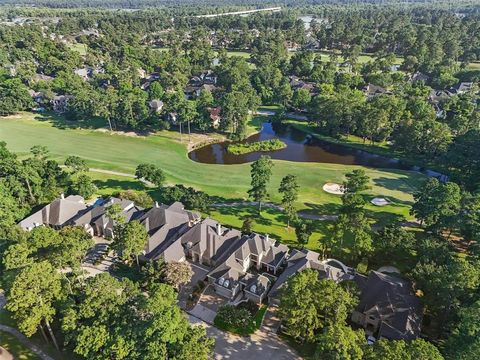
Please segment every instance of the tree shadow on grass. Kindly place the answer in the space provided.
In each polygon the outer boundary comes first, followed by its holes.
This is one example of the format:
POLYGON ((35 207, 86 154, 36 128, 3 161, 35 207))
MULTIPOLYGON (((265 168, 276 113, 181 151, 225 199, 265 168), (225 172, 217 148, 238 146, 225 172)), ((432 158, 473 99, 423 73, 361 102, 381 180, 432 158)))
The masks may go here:
POLYGON ((379 186, 389 190, 405 192, 405 193, 412 194, 416 191, 419 184, 417 181, 410 180, 408 176, 404 176, 395 179, 383 177, 377 178, 372 180, 376 186, 379 186))
POLYGON ((306 214, 325 215, 334 215, 338 214, 340 206, 340 204, 332 203, 317 204, 311 203, 305 203, 304 205, 308 208, 306 209, 302 209, 301 212, 306 214))
POLYGON ((151 188, 146 187, 143 183, 137 180, 132 178, 131 180, 119 180, 115 179, 97 180, 93 180, 94 183, 100 191, 104 191, 111 190, 111 194, 129 189, 136 190, 141 190, 146 191, 150 193, 151 188))
POLYGON ((47 122, 51 123, 55 127, 61 129, 76 129, 80 128, 87 129, 95 129, 104 128, 108 127, 108 123, 104 118, 95 117, 83 120, 77 120, 69 118, 65 115, 61 114, 57 114, 53 112, 48 112, 35 115, 34 119, 41 122, 47 122))
POLYGON ((373 211, 368 209, 364 209, 367 217, 375 220, 375 224, 373 226, 374 229, 378 229, 383 227, 386 225, 393 223, 397 223, 401 222, 406 221, 405 217, 403 215, 390 212, 386 211, 373 211))

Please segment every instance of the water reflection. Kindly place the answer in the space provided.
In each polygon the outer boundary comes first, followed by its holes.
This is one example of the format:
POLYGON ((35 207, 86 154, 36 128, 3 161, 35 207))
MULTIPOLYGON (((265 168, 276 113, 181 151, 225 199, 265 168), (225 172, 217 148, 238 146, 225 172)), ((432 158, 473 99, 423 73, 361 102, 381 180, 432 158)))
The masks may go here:
POLYGON ((197 162, 213 164, 240 164, 255 161, 262 155, 268 155, 274 159, 302 162, 308 162, 331 163, 349 165, 360 165, 375 168, 385 168, 418 171, 430 176, 436 177, 443 181, 448 180, 446 176, 434 171, 407 164, 401 161, 359 150, 343 145, 331 143, 317 139, 299 130, 287 125, 279 124, 264 123, 260 132, 248 138, 244 142, 253 142, 278 138, 288 145, 285 149, 268 152, 256 152, 240 155, 234 155, 227 152, 228 141, 204 146, 189 153, 189 158, 197 162))

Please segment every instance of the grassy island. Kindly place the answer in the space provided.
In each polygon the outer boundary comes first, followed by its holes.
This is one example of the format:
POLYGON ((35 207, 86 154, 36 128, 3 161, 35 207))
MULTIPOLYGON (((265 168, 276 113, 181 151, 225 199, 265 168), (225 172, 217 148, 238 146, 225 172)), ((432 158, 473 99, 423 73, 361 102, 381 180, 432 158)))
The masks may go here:
POLYGON ((227 151, 232 154, 239 155, 259 151, 265 152, 279 150, 285 148, 287 145, 282 141, 278 139, 270 139, 272 140, 267 140, 250 143, 238 143, 232 144, 227 147, 227 151))

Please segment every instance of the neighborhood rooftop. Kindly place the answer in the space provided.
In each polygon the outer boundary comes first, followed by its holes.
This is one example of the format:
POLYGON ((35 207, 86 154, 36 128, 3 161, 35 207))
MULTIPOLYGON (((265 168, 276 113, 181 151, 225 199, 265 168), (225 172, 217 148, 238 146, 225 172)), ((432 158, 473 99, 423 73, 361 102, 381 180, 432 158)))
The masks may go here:
POLYGON ((114 238, 114 221, 108 217, 108 207, 118 204, 125 222, 137 220, 145 227, 148 237, 142 258, 146 260, 156 260, 161 257, 167 262, 180 262, 188 260, 210 270, 205 275, 217 294, 231 302, 236 302, 246 299, 259 304, 266 299, 273 305, 279 304, 281 291, 289 278, 306 269, 316 270, 320 279, 329 279, 336 282, 355 281, 361 290, 360 302, 352 315, 352 321, 365 328, 366 332, 379 338, 398 339, 413 339, 419 335, 420 330, 422 307, 412 291, 411 283, 391 275, 373 271, 367 276, 359 274, 353 269, 334 259, 322 260, 319 253, 305 249, 298 250, 279 243, 268 236, 255 233, 243 234, 238 230, 225 227, 211 218, 202 219, 199 213, 183 209, 184 205, 179 202, 168 205, 155 203, 151 208, 144 209, 135 205, 133 201, 111 197, 88 206, 82 197, 74 195, 62 196, 20 222, 19 226, 28 231, 43 225, 59 228, 69 225, 80 226, 93 236, 114 238))

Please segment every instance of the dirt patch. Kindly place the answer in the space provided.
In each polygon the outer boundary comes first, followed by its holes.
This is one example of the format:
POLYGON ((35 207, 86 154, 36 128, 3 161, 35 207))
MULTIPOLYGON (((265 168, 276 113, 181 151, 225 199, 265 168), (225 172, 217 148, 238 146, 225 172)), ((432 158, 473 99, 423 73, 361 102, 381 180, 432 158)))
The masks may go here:
MULTIPOLYGON (((226 138, 224 135, 216 134, 192 134, 190 137, 190 141, 187 146, 187 151, 189 152, 195 149, 214 143, 222 142, 226 140, 226 138)), ((188 140, 188 135, 186 135, 186 136, 188 140)))
POLYGON ((138 133, 130 131, 131 132, 121 131, 110 131, 109 129, 105 128, 99 128, 94 130, 102 133, 106 133, 116 135, 120 135, 132 137, 144 138, 149 135, 152 135, 153 133, 138 134, 138 133))

